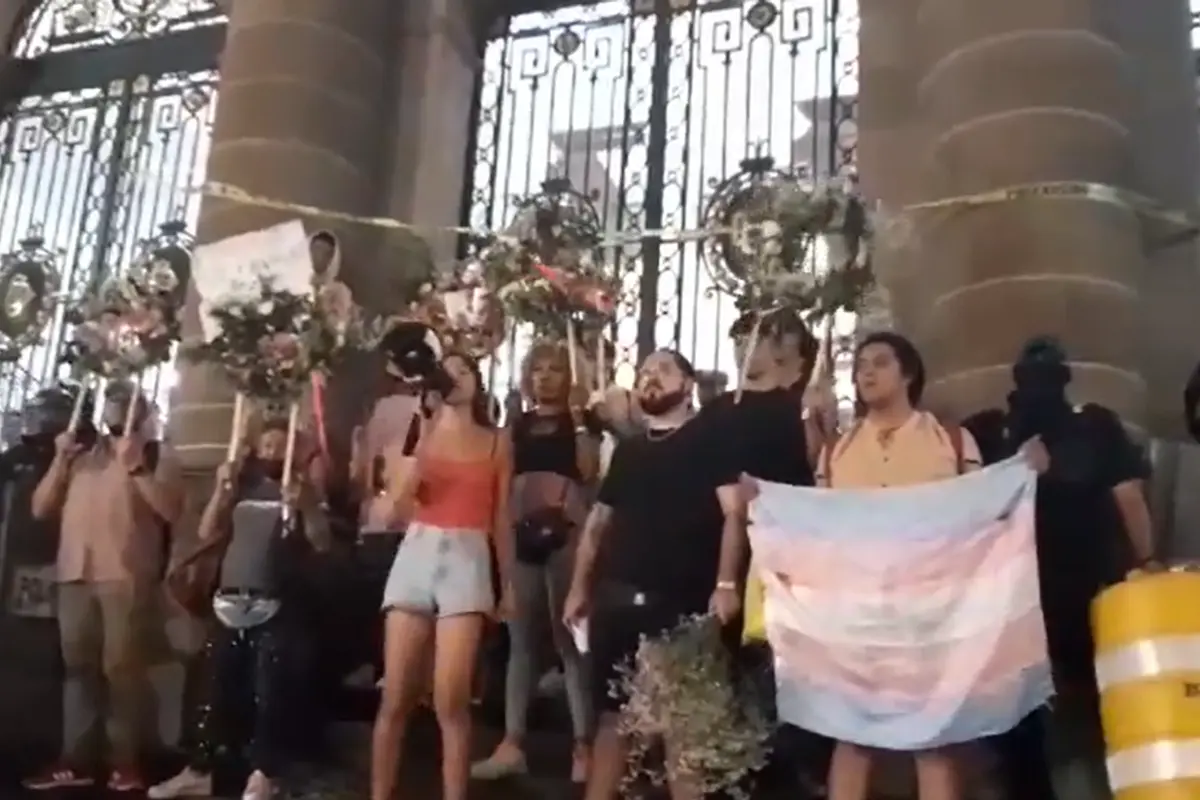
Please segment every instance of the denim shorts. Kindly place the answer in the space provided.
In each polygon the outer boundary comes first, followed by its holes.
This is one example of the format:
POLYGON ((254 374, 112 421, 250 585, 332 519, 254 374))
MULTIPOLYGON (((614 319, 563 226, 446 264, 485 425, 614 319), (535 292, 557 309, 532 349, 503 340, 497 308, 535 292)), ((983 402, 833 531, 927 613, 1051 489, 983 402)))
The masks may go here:
POLYGON ((385 611, 394 609, 438 617, 491 612, 495 606, 491 562, 491 549, 488 535, 482 531, 462 529, 448 529, 412 521, 398 549, 385 586, 382 606, 385 611))

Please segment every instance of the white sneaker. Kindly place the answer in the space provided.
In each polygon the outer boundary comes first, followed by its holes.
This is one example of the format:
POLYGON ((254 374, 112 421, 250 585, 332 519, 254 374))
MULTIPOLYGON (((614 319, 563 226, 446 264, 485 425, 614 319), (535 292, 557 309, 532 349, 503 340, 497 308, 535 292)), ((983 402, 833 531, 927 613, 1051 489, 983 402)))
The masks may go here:
POLYGON ((249 777, 242 794, 242 800, 271 800, 275 793, 275 789, 271 780, 261 771, 255 770, 249 777))
POLYGON ((148 789, 146 795, 149 800, 174 800, 178 798, 211 797, 213 792, 213 783, 211 774, 202 773, 186 766, 182 771, 173 777, 148 789))

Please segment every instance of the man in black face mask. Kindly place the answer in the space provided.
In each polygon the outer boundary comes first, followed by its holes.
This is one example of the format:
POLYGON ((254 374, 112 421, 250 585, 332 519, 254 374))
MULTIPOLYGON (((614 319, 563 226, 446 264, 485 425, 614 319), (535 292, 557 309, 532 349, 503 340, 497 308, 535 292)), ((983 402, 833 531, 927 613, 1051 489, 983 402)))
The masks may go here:
POLYGON ((214 491, 201 517, 198 535, 202 545, 220 558, 211 606, 218 622, 208 643, 213 672, 209 707, 191 761, 182 772, 146 792, 150 800, 212 795, 212 773, 221 747, 238 747, 236 722, 251 721, 248 739, 251 773, 242 798, 268 800, 274 796, 274 782, 287 765, 297 714, 293 704, 299 697, 296 666, 307 649, 306 617, 302 607, 311 588, 305 580, 303 565, 309 553, 329 548, 329 524, 321 504, 320 480, 310 460, 298 459, 287 488, 282 484, 288 429, 287 420, 268 420, 254 439, 252 451, 241 464, 222 464, 217 471, 214 491))
MULTIPOLYGON (((1027 343, 1013 367, 1014 390, 1008 396, 1008 409, 980 412, 963 423, 976 438, 987 464, 1012 456, 1025 441, 1039 436, 1049 454, 1049 467, 1039 479, 1037 499, 1037 540, 1041 599, 1059 699, 1054 720, 1080 730, 1064 754, 1068 760, 1082 759, 1093 766, 1100 754, 1098 700, 1089 614, 1090 603, 1103 587, 1121 579, 1128 569, 1154 567, 1151 523, 1142 487, 1148 471, 1140 449, 1130 440, 1117 415, 1098 405, 1071 406, 1065 392, 1072 376, 1065 354, 1056 341, 1041 336, 1027 343)), ((1011 796, 1045 800, 1055 797, 1045 756, 1046 741, 1042 715, 1034 715, 996 741, 1011 796)), ((1086 778, 1094 783, 1100 776, 1086 778)))
POLYGON ((117 385, 106 394, 103 417, 109 434, 91 442, 82 441, 75 431, 64 431, 55 439, 55 458, 34 492, 31 503, 34 519, 59 521, 58 581, 58 617, 63 658, 70 690, 64 692, 64 763, 26 781, 27 788, 46 790, 88 785, 92 781, 85 768, 96 756, 91 730, 102 720, 107 728, 112 769, 107 787, 120 793, 144 789, 139 769, 148 685, 145 674, 148 642, 145 634, 155 617, 168 548, 167 532, 178 519, 184 492, 177 462, 142 433, 147 419, 147 405, 133 387, 117 385), (135 403, 134 430, 124 431, 129 403, 135 403), (97 643, 103 643, 103 659, 97 643))

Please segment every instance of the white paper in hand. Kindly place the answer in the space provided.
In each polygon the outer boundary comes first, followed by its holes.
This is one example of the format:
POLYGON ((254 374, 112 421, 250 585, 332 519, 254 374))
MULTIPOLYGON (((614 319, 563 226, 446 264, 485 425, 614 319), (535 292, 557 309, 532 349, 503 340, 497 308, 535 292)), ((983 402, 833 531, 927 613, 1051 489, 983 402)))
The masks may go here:
POLYGON ((583 619, 573 623, 569 627, 571 636, 576 650, 580 655, 586 655, 589 651, 587 619, 583 619))

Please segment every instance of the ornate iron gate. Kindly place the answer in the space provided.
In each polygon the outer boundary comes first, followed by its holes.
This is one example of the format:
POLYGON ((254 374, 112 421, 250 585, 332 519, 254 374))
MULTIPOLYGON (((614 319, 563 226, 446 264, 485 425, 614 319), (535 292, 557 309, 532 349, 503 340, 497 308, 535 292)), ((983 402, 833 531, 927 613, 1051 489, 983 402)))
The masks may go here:
MULTIPOLYGON (((591 197, 607 232, 701 228, 705 205, 714 189, 737 173, 744 158, 768 154, 780 166, 803 167, 818 176, 853 170, 857 84, 857 0, 606 0, 501 19, 491 33, 477 103, 477 129, 466 214, 469 225, 501 229, 510 222, 517 199, 534 194, 547 177, 569 178, 575 189, 591 197)), ((701 260, 701 243, 647 235, 636 244, 610 248, 611 260, 627 291, 614 336, 626 381, 630 364, 656 346, 678 347, 701 368, 732 370, 733 355, 725 333, 733 320, 732 301, 715 295, 701 260)), ((493 363, 493 386, 511 386, 525 343, 518 334, 493 363)))
MULTIPOLYGON (((207 159, 219 55, 224 42, 225 18, 212 0, 46 0, 32 13, 16 46, 8 69, 19 69, 30 78, 0 125, 0 253, 18 253, 24 248, 40 248, 53 258, 66 295, 77 298, 109 273, 127 264, 140 242, 155 235, 164 223, 194 222, 200 197, 188 190, 200 181, 207 159)), ((29 395, 60 377, 65 323, 61 307, 38 346, 27 349, 18 362, 5 364, 0 375, 0 408, 18 409, 29 395)), ((165 408, 174 373, 166 367, 160 375, 147 376, 160 408, 165 408)))

